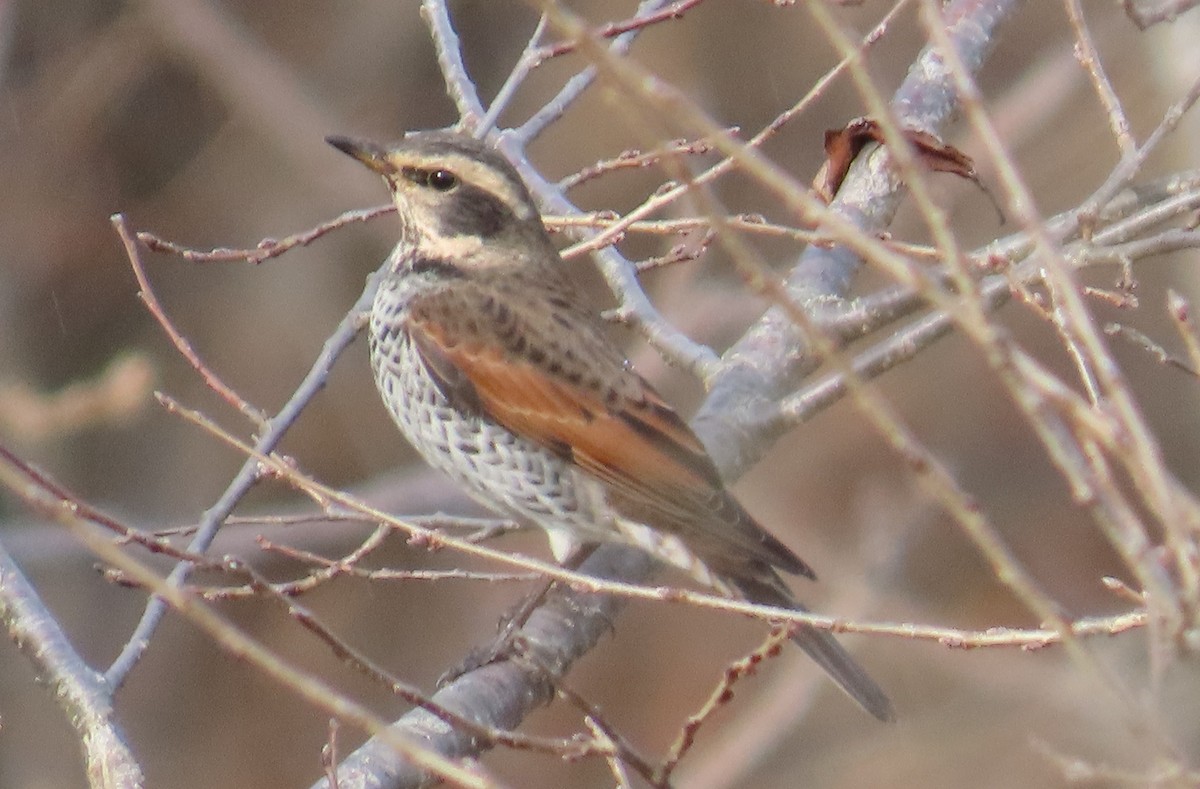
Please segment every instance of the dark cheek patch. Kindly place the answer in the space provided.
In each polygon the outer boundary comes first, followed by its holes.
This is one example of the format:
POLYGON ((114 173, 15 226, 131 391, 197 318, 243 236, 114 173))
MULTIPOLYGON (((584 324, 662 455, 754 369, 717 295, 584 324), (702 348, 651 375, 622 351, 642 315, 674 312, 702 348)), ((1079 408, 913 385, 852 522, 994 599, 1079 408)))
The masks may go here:
POLYGON ((437 258, 421 257, 413 261, 410 269, 413 273, 420 274, 431 273, 447 279, 459 279, 465 276, 463 272, 449 261, 437 258))
POLYGON ((485 238, 493 237, 514 220, 511 211, 491 194, 478 188, 463 184, 451 196, 444 207, 444 212, 440 217, 442 234, 446 236, 479 236, 485 238))

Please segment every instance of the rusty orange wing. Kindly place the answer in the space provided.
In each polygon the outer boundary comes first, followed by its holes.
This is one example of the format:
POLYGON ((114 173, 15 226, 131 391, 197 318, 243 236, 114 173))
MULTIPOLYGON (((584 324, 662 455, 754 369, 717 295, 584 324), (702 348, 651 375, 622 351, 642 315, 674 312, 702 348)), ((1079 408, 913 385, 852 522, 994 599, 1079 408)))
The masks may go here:
MULTIPOLYGON (((626 365, 591 317, 576 312, 569 336, 583 345, 567 355, 552 333, 520 332, 520 342, 495 335, 478 316, 485 312, 466 289, 427 296, 410 311, 407 328, 425 365, 453 404, 481 415, 573 463, 605 485, 610 505, 623 516, 679 537, 718 573, 738 575, 761 563, 813 578, 812 570, 788 548, 760 526, 725 489, 714 465, 694 433, 645 381, 626 365)), ((564 316, 556 318, 561 333, 564 316)))

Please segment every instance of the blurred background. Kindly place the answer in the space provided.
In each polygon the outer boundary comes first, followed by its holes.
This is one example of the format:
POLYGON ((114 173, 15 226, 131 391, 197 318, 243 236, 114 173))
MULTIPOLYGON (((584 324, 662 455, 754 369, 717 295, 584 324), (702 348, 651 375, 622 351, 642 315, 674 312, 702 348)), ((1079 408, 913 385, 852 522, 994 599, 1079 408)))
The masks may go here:
MULTIPOLYGON (((123 211, 133 226, 195 248, 250 247, 386 199, 379 182, 322 141, 333 132, 385 139, 455 121, 416 0, 311 1, 189 0, 0 0, 0 440, 87 500, 145 529, 190 525, 218 498, 244 458, 155 405, 150 390, 161 389, 244 437, 252 427, 208 390, 139 302, 134 277, 108 216, 123 211)), ((1149 732, 1060 650, 954 650, 925 641, 850 636, 846 641, 894 699, 902 721, 884 728, 852 706, 797 653, 772 661, 705 730, 679 776, 684 786, 1061 786, 1072 763, 1146 774, 1149 732), (727 776, 731 752, 755 766, 727 776)), ((735 489, 753 512, 816 568, 821 580, 800 590, 814 609, 849 618, 977 628, 1039 624, 997 582, 985 562, 850 403, 840 403, 785 437, 735 489)), ((953 336, 879 382, 882 391, 981 506, 1040 585, 1073 617, 1127 609, 1099 580, 1122 569, 971 345, 953 336)), ((245 398, 271 414, 288 398, 395 238, 394 219, 383 216, 257 266, 147 255, 148 275, 166 310, 208 364, 245 398)), ((119 716, 153 786, 304 786, 318 777, 325 716, 222 653, 189 625, 170 616, 118 698, 119 716)), ((1072 52, 1071 32, 1059 3, 1027 3, 980 77, 990 109, 1046 216, 1078 204, 1103 181, 1119 156, 1104 115, 1072 52)), ((643 34, 632 54, 724 123, 752 134, 795 101, 837 61, 803 8, 756 1, 704 4, 643 34)), ((659 757, 732 659, 757 645, 763 626, 729 616, 635 603, 569 678, 645 755, 659 757)), ((338 582, 304 599, 342 635, 400 676, 424 687, 490 632, 520 588, 457 582, 338 582)), ((406 514, 479 512, 415 460, 379 405, 359 340, 282 445, 307 472, 406 514)), ((106 668, 138 621, 145 595, 104 582, 86 550, 0 493, 0 534, 91 665, 106 668)), ((1200 73, 1200 14, 1140 33, 1112 3, 1087 7, 1104 63, 1141 140, 1200 73)), ((0 645, 0 787, 65 787, 85 784, 73 731, 26 661, 8 641, 0 645)), ((646 290, 677 327, 722 351, 764 310, 718 253, 645 277, 646 290)), ((1117 340, 1112 343, 1171 466, 1191 488, 1198 482, 1197 382, 1117 340)), ((531 147, 532 160, 555 179, 640 144, 602 90, 592 90, 531 147)), ((523 2, 450 2, 469 68, 486 100, 500 87, 538 19, 523 2)), ((1194 761, 1200 674, 1180 663, 1152 688, 1141 632, 1093 644, 1102 663, 1124 677, 1194 761)), ((267 602, 221 604, 237 624, 391 719, 405 708, 353 674, 267 602)), ((864 112, 845 78, 769 143, 766 153, 805 182, 822 165, 821 134, 864 112)), ((1091 303, 1099 320, 1120 319, 1177 349, 1163 306, 1167 287, 1198 297, 1192 252, 1138 264, 1138 312, 1091 303)), ((483 761, 514 787, 609 786, 613 780, 599 761, 566 764, 530 753, 494 752, 483 761)), ((971 185, 947 175, 934 181, 961 241, 971 247, 1005 233, 986 197, 971 185)), ((906 12, 870 54, 872 73, 890 95, 923 42, 912 12, 906 12)), ((573 192, 582 208, 628 210, 663 180, 661 172, 621 171, 573 192)), ((701 387, 625 333, 635 364, 688 414, 702 399, 701 387)), ((571 55, 539 68, 501 122, 520 123, 582 65, 571 55)), ((999 316, 1021 343, 1061 370, 1069 364, 1052 332, 1023 306, 1010 305, 999 316)), ((336 557, 355 547, 367 526, 271 531, 271 538, 336 557)), ((1194 116, 1153 158, 1146 176, 1197 166, 1194 116)), ((230 528, 215 551, 239 553, 277 579, 301 572, 257 551, 252 539, 262 528, 230 528)), ((789 221, 749 179, 729 177, 718 188, 731 209, 789 221)), ((372 565, 403 568, 453 567, 458 558, 409 548, 393 538, 372 565)), ((243 515, 293 511, 303 502, 283 485, 264 484, 238 509, 243 515)), ((595 24, 626 16, 633 3, 571 2, 595 24)), ((531 718, 530 731, 565 732, 578 721, 558 706, 531 718)), ((873 2, 839 13, 864 33, 888 8, 873 2)), ((633 258, 665 253, 677 239, 637 239, 623 248, 633 258)), ((782 272, 801 247, 755 240, 782 272)), ((915 212, 902 210, 895 237, 922 241, 915 212)), ((523 534, 501 544, 546 556, 542 538, 523 534)), ((1111 289, 1116 269, 1089 272, 1089 282, 1111 289)), ((583 259, 570 264, 593 286, 599 281, 583 259)), ((347 753, 361 736, 344 728, 340 748, 347 753)), ((613 303, 595 286, 598 307, 613 303)))

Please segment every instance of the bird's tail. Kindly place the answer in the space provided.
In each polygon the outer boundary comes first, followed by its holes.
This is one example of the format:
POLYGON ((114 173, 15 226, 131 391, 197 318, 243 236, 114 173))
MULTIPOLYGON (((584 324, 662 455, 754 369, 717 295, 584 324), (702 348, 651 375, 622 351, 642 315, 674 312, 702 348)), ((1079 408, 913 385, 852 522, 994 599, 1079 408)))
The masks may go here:
MULTIPOLYGON (((842 689, 868 712, 881 721, 890 722, 895 720, 895 713, 891 702, 884 692, 828 631, 801 624, 793 633, 792 640, 820 666, 842 689)), ((747 578, 727 578, 748 601, 801 611, 808 610, 796 602, 784 588, 781 580, 772 571, 769 579, 747 578)))

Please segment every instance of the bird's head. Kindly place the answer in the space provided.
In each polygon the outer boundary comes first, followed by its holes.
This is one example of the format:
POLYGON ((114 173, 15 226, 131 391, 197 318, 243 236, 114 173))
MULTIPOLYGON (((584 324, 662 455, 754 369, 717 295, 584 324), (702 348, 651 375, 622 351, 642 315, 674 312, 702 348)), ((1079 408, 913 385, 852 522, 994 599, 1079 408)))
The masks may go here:
POLYGON ((326 141, 382 176, 398 209, 402 227, 402 242, 412 246, 415 253, 464 264, 488 265, 489 261, 500 262, 496 255, 479 255, 481 251, 502 252, 529 248, 531 237, 546 236, 540 216, 529 192, 516 171, 503 156, 476 139, 453 131, 425 131, 411 133, 395 144, 385 145, 339 136, 328 137, 326 141))

